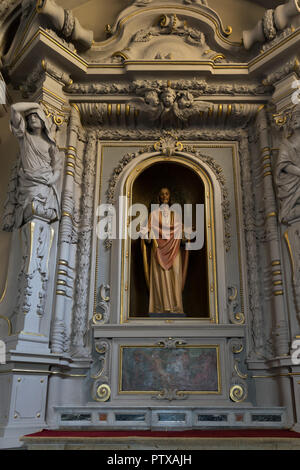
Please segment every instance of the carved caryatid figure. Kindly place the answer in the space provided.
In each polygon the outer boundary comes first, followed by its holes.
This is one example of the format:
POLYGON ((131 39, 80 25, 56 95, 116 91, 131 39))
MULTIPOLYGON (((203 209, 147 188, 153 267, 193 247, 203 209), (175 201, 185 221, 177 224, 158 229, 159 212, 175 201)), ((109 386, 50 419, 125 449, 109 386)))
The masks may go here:
POLYGON ((290 136, 283 141, 280 147, 275 169, 275 182, 279 204, 279 221, 287 224, 300 217, 300 105, 296 105, 294 109, 289 123, 290 131, 290 136))
POLYGON ((300 106, 298 103, 292 111, 287 125, 288 137, 284 139, 280 147, 275 169, 275 181, 279 206, 279 221, 288 226, 283 234, 290 256, 292 272, 292 281, 294 293, 295 306, 299 322, 300 320, 300 259, 299 255, 300 237, 300 106))
POLYGON ((183 239, 182 234, 182 220, 180 214, 170 207, 170 200, 171 196, 169 188, 162 188, 159 193, 159 200, 160 206, 151 212, 148 222, 148 226, 141 231, 144 235, 149 234, 148 242, 152 243, 151 250, 150 273, 148 269, 147 258, 145 254, 145 247, 144 240, 142 240, 142 245, 144 252, 144 263, 146 279, 149 289, 149 314, 157 314, 163 316, 166 314, 184 314, 182 295, 187 271, 188 257, 188 251, 184 250, 184 256, 182 256, 180 246, 183 239))
POLYGON ((33 217, 37 216, 51 223, 60 217, 60 202, 56 185, 60 177, 61 164, 57 147, 50 131, 50 124, 41 106, 35 103, 19 103, 11 106, 11 130, 18 140, 20 150, 9 188, 9 194, 5 209, 3 224, 3 230, 10 231, 20 227, 33 217))

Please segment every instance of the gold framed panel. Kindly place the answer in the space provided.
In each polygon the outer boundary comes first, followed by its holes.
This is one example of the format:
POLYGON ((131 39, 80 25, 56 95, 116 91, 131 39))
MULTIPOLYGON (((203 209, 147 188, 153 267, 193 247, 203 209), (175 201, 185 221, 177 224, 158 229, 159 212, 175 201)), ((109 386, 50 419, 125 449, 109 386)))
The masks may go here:
MULTIPOLYGON (((217 369, 217 390, 207 390, 195 391, 180 389, 176 389, 176 394, 181 395, 181 394, 190 395, 221 395, 222 393, 221 371, 220 364, 220 344, 196 344, 194 345, 184 345, 176 346, 173 350, 184 349, 216 349, 217 369)), ((168 349, 163 346, 157 345, 119 345, 119 358, 118 381, 118 395, 137 395, 161 394, 163 390, 146 390, 148 391, 134 390, 126 391, 122 390, 123 376, 123 350, 126 348, 133 348, 137 349, 142 348, 147 348, 164 350, 168 349)))
MULTIPOLYGON (((208 321, 212 323, 219 323, 218 308, 218 290, 216 268, 215 216, 214 209, 214 195, 213 186, 209 176, 201 165, 191 161, 186 155, 180 155, 169 157, 161 155, 154 156, 150 156, 138 164, 130 173, 126 179, 122 195, 126 197, 127 204, 124 219, 126 223, 129 219, 128 214, 129 208, 132 204, 134 183, 141 173, 156 164, 162 162, 175 163, 185 166, 194 172, 201 180, 204 185, 206 224, 205 222, 207 248, 206 265, 208 278, 207 293, 209 313, 208 317, 189 317, 178 319, 167 318, 163 316, 154 320, 158 321, 166 321, 170 320, 175 321, 208 321)), ((130 321, 151 321, 148 316, 142 317, 143 316, 136 317, 132 316, 130 310, 130 275, 132 258, 131 255, 131 241, 127 231, 127 223, 124 228, 122 244, 121 284, 121 306, 120 319, 121 323, 126 323, 130 321)))

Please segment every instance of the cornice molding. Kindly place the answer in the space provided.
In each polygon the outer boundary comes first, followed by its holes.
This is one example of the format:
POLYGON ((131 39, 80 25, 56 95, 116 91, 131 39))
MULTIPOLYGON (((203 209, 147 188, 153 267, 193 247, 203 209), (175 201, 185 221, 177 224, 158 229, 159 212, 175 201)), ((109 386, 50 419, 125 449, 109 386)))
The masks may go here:
POLYGON ((53 62, 64 60, 64 72, 70 75, 75 82, 86 81, 88 73, 91 82, 95 82, 95 77, 107 80, 106 76, 113 74, 116 81, 128 73, 133 73, 138 77, 139 73, 161 74, 162 72, 171 73, 184 72, 189 80, 191 75, 208 73, 217 78, 226 76, 226 80, 239 77, 240 82, 261 80, 261 75, 266 76, 269 72, 271 64, 291 60, 295 57, 295 49, 300 39, 300 29, 285 37, 265 52, 260 54, 248 62, 237 63, 231 62, 224 62, 220 63, 212 60, 185 60, 181 61, 169 60, 133 60, 123 59, 116 63, 92 63, 88 61, 88 57, 80 55, 63 40, 52 32, 39 27, 36 31, 31 33, 23 43, 21 48, 17 49, 7 60, 5 64, 9 71, 12 82, 19 81, 32 70, 32 59, 37 51, 40 57, 50 54, 53 62))

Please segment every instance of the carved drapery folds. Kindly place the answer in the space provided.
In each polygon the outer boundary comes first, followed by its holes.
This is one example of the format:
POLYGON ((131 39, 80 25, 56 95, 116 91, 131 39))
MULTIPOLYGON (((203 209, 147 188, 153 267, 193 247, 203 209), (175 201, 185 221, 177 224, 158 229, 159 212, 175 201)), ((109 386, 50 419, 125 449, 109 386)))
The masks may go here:
POLYGON ((299 236, 300 224, 300 207, 299 200, 300 190, 299 139, 300 104, 288 109, 282 113, 274 116, 277 123, 280 118, 279 125, 287 130, 283 134, 283 138, 280 146, 274 168, 274 177, 275 187, 278 203, 278 219, 281 224, 283 237, 289 256, 291 268, 291 276, 293 288, 295 308, 298 316, 298 321, 300 321, 300 270, 299 266, 300 252, 300 240, 299 236))
POLYGON ((298 318, 300 324, 300 222, 294 222, 284 233, 284 238, 286 243, 290 258, 292 278, 295 306, 298 318))
POLYGON ((54 236, 53 222, 60 220, 60 199, 58 183, 61 176, 61 157, 51 132, 49 120, 39 104, 33 103, 17 103, 11 107, 11 128, 14 134, 18 139, 20 149, 16 164, 14 167, 9 187, 8 196, 2 222, 2 228, 7 231, 14 231, 20 228, 21 254, 22 263, 19 270, 16 305, 14 313, 17 331, 22 331, 32 335, 40 335, 41 319, 45 312, 45 306, 49 275, 49 258, 54 236))
POLYGON ((14 135, 18 140, 20 149, 16 164, 13 169, 9 186, 8 197, 5 206, 2 224, 2 229, 6 231, 12 231, 20 227, 36 216, 50 223, 60 218, 60 196, 58 190, 58 183, 61 173, 61 157, 52 134, 50 121, 39 104, 33 103, 17 103, 11 107, 11 129, 14 135))
POLYGON ((22 264, 18 278, 18 284, 17 303, 15 311, 16 319, 17 331, 23 330, 32 334, 40 334, 40 329, 41 319, 44 314, 48 281, 49 277, 49 261, 50 253, 54 236, 54 229, 47 223, 38 219, 33 219, 32 221, 23 226, 20 232, 22 248, 22 264))
POLYGON ((290 224, 300 218, 300 206, 299 202, 300 194, 300 171, 298 161, 298 155, 300 144, 299 132, 300 126, 300 105, 296 105, 291 113, 287 123, 289 130, 289 136, 282 141, 278 154, 274 173, 274 179, 279 205, 279 221, 285 224, 290 224))

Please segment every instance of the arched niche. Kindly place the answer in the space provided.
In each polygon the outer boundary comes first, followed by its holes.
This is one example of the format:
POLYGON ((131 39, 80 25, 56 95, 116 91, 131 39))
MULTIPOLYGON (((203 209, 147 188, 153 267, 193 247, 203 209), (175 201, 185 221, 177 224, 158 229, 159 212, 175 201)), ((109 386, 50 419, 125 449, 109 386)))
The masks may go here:
POLYGON ((157 152, 140 155, 127 165, 120 178, 116 188, 116 208, 119 215, 117 233, 122 233, 122 238, 114 240, 112 248, 111 283, 112 290, 115 294, 112 298, 112 321, 118 323, 153 323, 170 321, 170 317, 150 318, 148 314, 148 294, 144 273, 140 239, 132 240, 128 233, 128 225, 132 219, 129 215, 129 208, 135 203, 142 203, 148 207, 161 187, 169 186, 172 193, 176 193, 175 202, 181 202, 195 204, 204 204, 205 210, 205 241, 203 249, 189 252, 189 267, 183 295, 184 310, 187 315, 183 318, 171 318, 172 322, 193 322, 220 323, 225 321, 226 296, 224 258, 224 234, 221 189, 214 173, 209 165, 194 155, 181 152, 176 152, 174 156, 166 157, 157 152))
MULTIPOLYGON (((205 185, 201 177, 191 168, 175 161, 159 161, 152 164, 139 173, 130 186, 132 204, 141 203, 147 207, 150 215, 151 203, 157 203, 157 195, 162 187, 168 187, 171 192, 171 201, 180 205, 184 214, 183 204, 192 204, 194 208, 196 204, 205 204, 205 185)), ((202 249, 184 253, 185 247, 181 246, 182 255, 188 255, 187 277, 183 291, 183 305, 186 318, 205 319, 210 319, 209 302, 209 290, 207 266, 207 237, 205 233, 204 245, 202 249)), ((149 291, 143 271, 144 267, 144 261, 141 255, 141 239, 131 240, 130 251, 129 314, 130 319, 147 317, 149 298, 149 291)), ((146 264, 150 267, 150 254, 151 248, 145 246, 146 264)), ((195 212, 193 218, 195 222, 195 212)))

